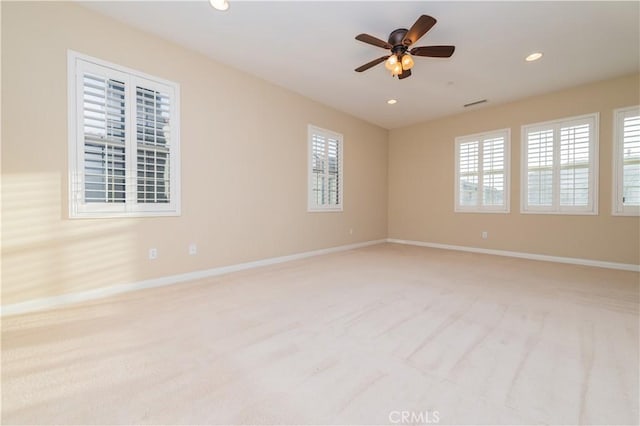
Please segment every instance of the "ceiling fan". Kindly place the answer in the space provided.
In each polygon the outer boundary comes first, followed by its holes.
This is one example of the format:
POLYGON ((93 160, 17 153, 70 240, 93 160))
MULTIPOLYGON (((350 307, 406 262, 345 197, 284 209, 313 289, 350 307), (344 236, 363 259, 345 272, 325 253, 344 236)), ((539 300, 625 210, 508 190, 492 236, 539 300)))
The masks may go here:
POLYGON ((359 34, 355 39, 379 47, 391 50, 391 55, 383 56, 365 64, 355 69, 356 72, 362 72, 385 61, 386 68, 391 71, 392 76, 396 76, 400 79, 408 78, 411 74, 411 69, 414 64, 412 56, 435 57, 446 58, 451 57, 455 50, 455 46, 427 46, 415 47, 409 50, 409 47, 419 39, 435 25, 436 19, 427 15, 421 15, 409 30, 403 28, 397 29, 390 33, 389 37, 387 42, 367 34, 359 34))

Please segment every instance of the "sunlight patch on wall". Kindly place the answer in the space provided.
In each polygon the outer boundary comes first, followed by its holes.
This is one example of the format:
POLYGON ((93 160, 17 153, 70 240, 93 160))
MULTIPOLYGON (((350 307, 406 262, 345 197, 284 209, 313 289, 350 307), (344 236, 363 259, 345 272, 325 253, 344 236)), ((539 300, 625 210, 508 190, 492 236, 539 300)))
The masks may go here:
POLYGON ((2 184, 2 304, 16 303, 36 298, 46 297, 85 290, 118 283, 134 281, 135 247, 134 220, 70 220, 66 218, 66 194, 62 194, 60 173, 37 173, 30 174, 3 175, 2 184))

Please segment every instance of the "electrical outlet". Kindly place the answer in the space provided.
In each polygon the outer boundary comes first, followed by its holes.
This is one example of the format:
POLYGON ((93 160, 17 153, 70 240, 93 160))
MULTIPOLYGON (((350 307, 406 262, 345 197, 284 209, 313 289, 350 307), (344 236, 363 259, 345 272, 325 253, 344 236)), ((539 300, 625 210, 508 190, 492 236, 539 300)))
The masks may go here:
POLYGON ((353 233, 353 228, 350 228, 349 230, 349 234, 352 235, 353 233))
POLYGON ((195 243, 191 243, 188 248, 188 251, 189 255, 196 255, 197 253, 197 246, 195 243))
POLYGON ((151 248, 148 253, 148 257, 150 260, 154 260, 157 259, 158 255, 158 250, 155 248, 151 248))
POLYGON ((482 231, 482 239, 487 239, 488 237, 488 232, 486 231, 482 231))

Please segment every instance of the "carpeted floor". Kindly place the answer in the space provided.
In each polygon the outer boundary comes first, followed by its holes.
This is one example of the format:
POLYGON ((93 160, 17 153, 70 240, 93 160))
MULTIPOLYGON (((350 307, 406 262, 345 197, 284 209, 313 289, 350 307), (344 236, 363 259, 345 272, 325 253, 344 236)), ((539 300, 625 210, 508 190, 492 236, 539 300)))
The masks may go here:
POLYGON ((104 300, 45 312, 2 319, 2 424, 498 424, 578 423, 637 424, 639 420, 639 273, 635 273, 389 244, 380 245, 261 268, 192 283, 136 292, 104 300))

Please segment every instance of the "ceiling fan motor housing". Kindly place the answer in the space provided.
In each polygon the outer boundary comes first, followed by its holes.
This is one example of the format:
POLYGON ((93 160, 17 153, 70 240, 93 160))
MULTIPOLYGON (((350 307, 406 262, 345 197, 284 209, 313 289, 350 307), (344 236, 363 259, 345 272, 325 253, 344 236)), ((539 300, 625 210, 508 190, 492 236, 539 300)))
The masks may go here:
POLYGON ((403 40, 408 31, 407 29, 401 28, 397 29, 390 33, 390 34, 387 42, 393 46, 392 51, 396 53, 402 49, 403 54, 407 49, 409 43, 410 45, 410 40, 405 40, 405 44, 403 44, 403 40))

